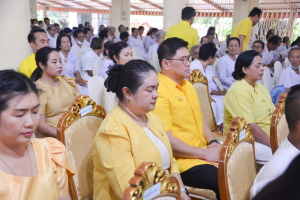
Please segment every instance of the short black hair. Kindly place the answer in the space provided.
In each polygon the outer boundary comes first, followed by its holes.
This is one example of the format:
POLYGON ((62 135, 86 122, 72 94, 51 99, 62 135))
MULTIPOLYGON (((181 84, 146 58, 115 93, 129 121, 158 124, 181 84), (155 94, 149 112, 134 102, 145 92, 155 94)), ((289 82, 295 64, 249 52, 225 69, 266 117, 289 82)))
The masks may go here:
POLYGON ((87 34, 88 31, 92 31, 91 30, 90 28, 84 28, 84 34, 87 34))
POLYGON ((269 31, 266 35, 266 39, 271 35, 275 36, 274 35, 274 33, 270 32, 269 31))
POLYGON ((260 17, 262 13, 262 10, 256 7, 254 7, 250 12, 248 16, 249 17, 255 17, 257 14, 259 18, 260 17))
POLYGON ((289 37, 287 36, 285 36, 282 41, 284 43, 286 43, 289 39, 289 37))
POLYGON ((209 27, 208 31, 206 32, 208 33, 215 30, 215 27, 209 27))
POLYGON ((214 34, 210 32, 208 32, 206 36, 207 36, 207 37, 212 35, 213 37, 214 35, 214 34))
POLYGON ((207 38, 207 36, 202 36, 204 37, 201 37, 200 43, 202 43, 204 38, 207 38))
POLYGON ((185 48, 187 48, 188 44, 189 43, 179 38, 175 37, 171 38, 169 38, 165 40, 160 44, 158 49, 157 52, 160 66, 162 66, 162 60, 165 59, 170 59, 175 55, 176 55, 177 50, 184 47, 185 48))
POLYGON ((124 39, 123 40, 127 37, 129 37, 129 33, 125 31, 125 32, 120 33, 120 39, 124 39))
POLYGON ((63 30, 65 34, 72 32, 73 31, 69 28, 64 28, 63 30))
POLYGON ((67 37, 69 40, 72 48, 72 43, 71 39, 68 35, 62 34, 61 34, 57 37, 56 44, 56 48, 59 52, 61 50, 60 45, 61 47, 61 40, 63 37, 67 37))
POLYGON ((290 133, 292 132, 292 133, 297 130, 297 124, 299 123, 300 119, 300 111, 299 113, 300 105, 300 84, 299 84, 291 87, 291 89, 286 98, 285 107, 285 111, 286 119, 290 133))
POLYGON ((125 28, 125 26, 121 24, 122 25, 119 25, 118 29, 119 31, 119 33, 122 26, 125 28))
POLYGON ((155 72, 155 71, 154 67, 147 62, 142 60, 132 60, 123 65, 117 65, 111 66, 107 72, 108 75, 106 81, 105 79, 104 86, 106 87, 108 92, 112 92, 117 94, 116 95, 120 101, 124 101, 124 98, 122 90, 126 86, 134 96, 135 95, 139 87, 143 84, 145 79, 149 76, 149 72, 151 71, 155 72))
POLYGON ((54 26, 59 26, 59 24, 58 23, 54 23, 54 26))
POLYGON ((18 96, 22 96, 31 92, 33 92, 38 95, 39 91, 34 83, 27 77, 23 74, 20 73, 13 70, 1 70, 0 73, 0 116, 3 111, 5 111, 9 106, 9 101, 13 98, 18 96))
POLYGON ((78 28, 82 29, 80 28, 83 28, 83 24, 80 24, 79 23, 78 28))
POLYGON ((212 42, 208 42, 208 43, 201 45, 200 49, 199 50, 199 59, 203 60, 204 61, 208 60, 210 58, 208 57, 214 58, 216 54, 217 50, 217 49, 214 43, 212 42))
POLYGON ((107 38, 108 36, 108 30, 106 29, 104 29, 100 31, 98 35, 99 38, 107 38))
POLYGON ((77 38, 79 33, 83 33, 85 32, 81 29, 76 29, 73 33, 73 37, 76 38, 77 38))
POLYGON ((181 18, 183 20, 189 20, 193 17, 195 17, 196 13, 194 8, 192 7, 188 7, 190 6, 186 7, 182 9, 181 18))
POLYGON ((143 26, 139 26, 138 30, 143 30, 145 28, 143 26))
POLYGON ((37 19, 31 19, 31 24, 34 24, 34 20, 35 21, 39 22, 38 21, 37 19))
POLYGON ((253 44, 256 43, 260 43, 262 45, 262 49, 264 49, 265 45, 265 43, 264 42, 260 40, 255 40, 257 41, 253 42, 253 44))
POLYGON ((44 33, 46 34, 45 30, 41 29, 36 29, 34 30, 33 30, 29 33, 27 38, 29 43, 34 43, 35 45, 35 42, 36 38, 34 34, 39 32, 44 33))
POLYGON ((89 23, 90 25, 90 22, 85 22, 85 26, 89 23))
POLYGON ((296 40, 292 42, 291 47, 292 47, 298 44, 299 42, 300 44, 300 35, 299 38, 298 36, 296 40))
POLYGON ((136 28, 132 28, 131 30, 132 34, 135 30, 139 30, 136 28))
POLYGON ((43 21, 38 21, 38 25, 39 24, 43 23, 43 21))
POLYGON ((45 23, 47 19, 48 20, 50 21, 51 20, 47 17, 45 17, 44 20, 45 23))
POLYGON ((240 46, 240 42, 239 38, 235 37, 231 37, 233 38, 229 38, 226 42, 228 43, 226 43, 228 48, 230 41, 234 40, 238 41, 239 46, 240 46))
POLYGON ((103 44, 103 38, 94 37, 91 42, 90 44, 90 48, 92 48, 94 50, 98 49, 102 49, 103 47, 102 42, 103 44))
POLYGON ((276 44, 281 43, 281 38, 278 36, 276 35, 268 39, 268 43, 272 43, 274 45, 278 45, 276 44))
POLYGON ((254 58, 257 56, 260 56, 259 52, 252 50, 249 50, 242 52, 237 58, 235 65, 235 69, 232 75, 235 80, 240 80, 244 78, 245 76, 245 74, 242 69, 245 67, 248 69, 252 63, 254 58))

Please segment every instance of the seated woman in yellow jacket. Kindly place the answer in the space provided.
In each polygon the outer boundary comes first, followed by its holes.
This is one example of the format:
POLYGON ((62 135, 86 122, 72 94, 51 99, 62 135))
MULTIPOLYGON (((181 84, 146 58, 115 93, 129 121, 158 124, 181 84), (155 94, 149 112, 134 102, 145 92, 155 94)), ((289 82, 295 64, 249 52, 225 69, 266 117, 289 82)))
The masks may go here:
POLYGON ((133 60, 123 65, 114 65, 108 72, 108 76, 104 84, 108 91, 115 92, 119 100, 118 104, 110 111, 101 125, 94 140, 95 145, 93 154, 94 170, 94 194, 93 198, 96 200, 122 199, 125 189, 130 186, 128 182, 134 174, 134 172, 142 162, 154 162, 168 173, 173 175, 178 179, 180 183, 182 199, 190 199, 187 195, 179 173, 177 164, 173 157, 172 149, 167 135, 164 129, 164 126, 159 118, 155 115, 149 112, 154 110, 157 97, 158 79, 154 68, 146 62, 141 60, 133 60))
POLYGON ((235 69, 232 74, 234 79, 236 80, 231 86, 227 92, 223 101, 224 105, 224 127, 223 131, 224 139, 225 140, 232 120, 236 117, 240 117, 244 118, 253 132, 255 139, 255 151, 256 161, 261 164, 265 164, 272 156, 270 145, 270 130, 271 118, 275 107, 272 102, 271 97, 267 89, 261 84, 256 81, 261 80, 264 73, 264 69, 261 56, 255 50, 249 50, 240 54, 235 63, 235 69))
POLYGON ((32 139, 31 137, 38 125, 40 117, 38 110, 40 104, 37 97, 38 91, 34 83, 29 80, 25 75, 11 70, 4 70, 0 72, 0 155, 0 200, 39 200, 43 199, 56 200, 71 200, 68 187, 68 177, 76 173, 67 154, 65 146, 60 142, 54 138, 36 139, 32 139))
POLYGON ((49 47, 45 47, 38 50, 35 57, 37 65, 38 66, 31 76, 31 80, 35 82, 37 87, 40 91, 39 96, 40 108, 39 106, 40 121, 38 127, 38 137, 42 138, 46 136, 51 137, 56 137, 57 130, 56 130, 58 122, 60 118, 68 109, 79 95, 79 91, 75 82, 74 79, 68 76, 64 76, 64 78, 56 78, 62 74, 62 63, 61 58, 59 52, 55 49, 49 47))

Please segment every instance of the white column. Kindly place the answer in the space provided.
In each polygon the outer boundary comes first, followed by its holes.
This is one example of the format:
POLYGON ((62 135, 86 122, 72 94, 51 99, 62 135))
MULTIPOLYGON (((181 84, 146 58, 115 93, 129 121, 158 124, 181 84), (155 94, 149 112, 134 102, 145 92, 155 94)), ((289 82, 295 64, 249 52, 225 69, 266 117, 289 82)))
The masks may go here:
POLYGON ((126 27, 129 27, 130 25, 130 0, 112 0, 111 17, 110 19, 111 25, 117 28, 118 28, 119 25, 122 24, 126 27))
POLYGON ((23 60, 30 55, 30 47, 27 40, 27 36, 30 30, 30 19, 29 4, 29 0, 0 0, 0 27, 8 27, 6 28, 2 28, 0 32, 0 58, 1 62, 0 66, 0 70, 7 69, 11 69, 15 67, 20 65, 23 60))
POLYGON ((181 14, 182 10, 186 5, 187 0, 176 0, 178 1, 170 0, 164 0, 163 3, 164 3, 163 14, 164 18, 163 19, 163 30, 166 31, 167 31, 169 27, 178 24, 181 20, 181 14))
POLYGON ((37 19, 37 1, 35 0, 29 0, 30 12, 30 18, 33 19, 37 19))

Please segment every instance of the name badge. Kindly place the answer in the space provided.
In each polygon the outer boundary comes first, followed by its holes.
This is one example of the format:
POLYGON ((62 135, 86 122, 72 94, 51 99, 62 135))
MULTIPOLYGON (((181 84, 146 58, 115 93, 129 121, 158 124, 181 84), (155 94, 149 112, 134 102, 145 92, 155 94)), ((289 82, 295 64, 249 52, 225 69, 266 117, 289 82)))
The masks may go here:
POLYGON ((80 110, 81 116, 82 117, 89 113, 93 110, 92 107, 92 105, 88 105, 90 106, 87 106, 84 108, 80 110))
POLYGON ((145 190, 143 199, 145 200, 149 200, 159 195, 160 195, 161 182, 158 183, 152 186, 146 190, 145 190))

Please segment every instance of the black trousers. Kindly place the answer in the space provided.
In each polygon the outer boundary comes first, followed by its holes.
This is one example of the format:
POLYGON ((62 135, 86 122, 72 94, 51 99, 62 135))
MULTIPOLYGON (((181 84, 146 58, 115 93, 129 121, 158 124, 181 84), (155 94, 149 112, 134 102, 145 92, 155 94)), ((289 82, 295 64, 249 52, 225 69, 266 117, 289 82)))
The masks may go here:
POLYGON ((212 165, 204 164, 206 165, 198 165, 193 167, 182 173, 181 172, 181 177, 184 184, 192 187, 203 188, 212 190, 216 193, 217 197, 217 199, 220 199, 219 193, 218 176, 218 168, 212 165))

